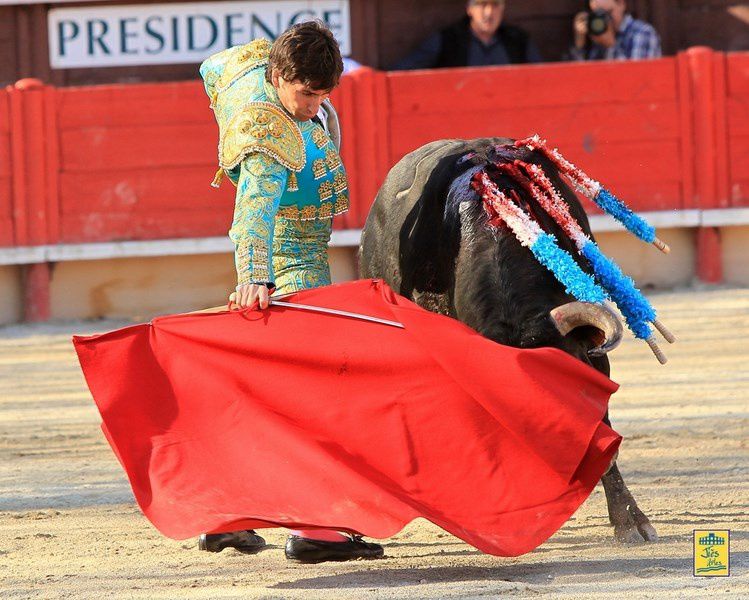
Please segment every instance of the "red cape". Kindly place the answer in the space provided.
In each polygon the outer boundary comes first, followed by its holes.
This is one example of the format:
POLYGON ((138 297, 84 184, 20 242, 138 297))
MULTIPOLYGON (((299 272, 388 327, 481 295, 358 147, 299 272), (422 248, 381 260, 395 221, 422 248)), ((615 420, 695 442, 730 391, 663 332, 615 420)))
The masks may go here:
POLYGON ((556 349, 521 350, 496 344, 456 321, 423 310, 378 281, 365 280, 297 293, 289 302, 335 308, 398 321, 404 328, 285 308, 169 316, 102 335, 73 338, 80 362, 103 421, 104 432, 126 471, 141 510, 165 536, 181 539, 206 533, 266 527, 331 528, 382 538, 395 534, 416 517, 424 517, 484 552, 511 557, 530 551, 551 536, 585 500, 611 460, 622 438, 601 422, 616 383, 577 360, 556 349))

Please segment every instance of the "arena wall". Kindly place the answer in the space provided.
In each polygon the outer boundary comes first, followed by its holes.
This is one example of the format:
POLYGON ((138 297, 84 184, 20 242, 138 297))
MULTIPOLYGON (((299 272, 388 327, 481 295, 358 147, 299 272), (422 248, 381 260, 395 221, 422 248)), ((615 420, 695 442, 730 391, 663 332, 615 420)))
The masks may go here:
MULTIPOLYGON (((335 278, 344 279, 353 276, 356 246, 373 198, 390 167, 408 152, 433 139, 500 135, 518 138, 540 132, 572 160, 602 182, 658 228, 673 236, 678 248, 666 262, 622 239, 613 221, 590 202, 587 206, 596 233, 616 241, 611 250, 641 285, 678 286, 692 281, 741 283, 746 280, 741 258, 749 222, 749 112, 745 100, 749 87, 749 54, 725 54, 697 47, 675 57, 651 61, 545 65, 389 73, 363 68, 346 77, 334 95, 344 133, 342 156, 349 175, 350 212, 335 220, 333 246, 335 278)), ((58 88, 23 79, 0 93, 0 265, 8 265, 5 281, 21 282, 21 300, 10 283, 3 286, 4 319, 11 319, 19 304, 27 321, 122 312, 119 302, 125 296, 136 314, 159 312, 173 306, 156 293, 144 298, 122 289, 123 280, 137 288, 175 286, 179 295, 195 294, 187 308, 203 306, 209 298, 226 296, 226 267, 207 266, 232 250, 225 234, 233 207, 233 187, 227 184, 217 193, 208 186, 215 170, 216 128, 201 86, 195 82, 58 88), (180 288, 179 272, 189 272, 189 285, 180 288)))

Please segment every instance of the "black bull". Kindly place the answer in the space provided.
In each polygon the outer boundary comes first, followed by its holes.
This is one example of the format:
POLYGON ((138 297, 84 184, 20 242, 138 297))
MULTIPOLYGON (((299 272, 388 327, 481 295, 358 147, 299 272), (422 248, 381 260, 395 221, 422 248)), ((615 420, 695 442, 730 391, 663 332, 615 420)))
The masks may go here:
MULTIPOLYGON (((479 196, 470 187, 471 174, 490 163, 504 160, 496 145, 512 143, 510 139, 492 138, 471 140, 441 140, 430 143, 405 156, 389 173, 374 202, 362 235, 360 269, 362 277, 381 278, 396 291, 429 310, 456 318, 490 339, 502 344, 526 348, 545 346, 558 347, 609 375, 609 362, 606 356, 590 356, 590 350, 600 345, 595 338, 601 334, 595 327, 577 327, 563 336, 550 318, 552 310, 573 300, 557 281, 507 229, 491 229, 479 196)), ((657 539, 657 534, 627 488, 615 462, 602 479, 606 495, 610 520, 618 540, 632 542, 657 539)), ((556 224, 530 196, 503 175, 494 175, 500 189, 514 188, 525 206, 546 231, 555 233, 561 247, 575 255, 573 246, 556 224)), ((522 159, 541 165, 564 198, 572 214, 588 234, 592 236, 584 210, 572 191, 563 183, 554 167, 540 155, 527 150, 522 159)))

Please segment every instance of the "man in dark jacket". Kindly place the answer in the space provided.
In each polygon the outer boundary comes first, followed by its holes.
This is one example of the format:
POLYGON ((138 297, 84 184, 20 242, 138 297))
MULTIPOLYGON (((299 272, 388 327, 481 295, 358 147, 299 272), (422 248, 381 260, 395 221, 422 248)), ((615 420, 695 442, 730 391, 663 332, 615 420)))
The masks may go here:
POLYGON ((433 35, 407 57, 394 65, 393 70, 402 70, 470 66, 481 66, 532 63, 542 61, 540 54, 526 32, 519 28, 503 23, 505 0, 468 0, 466 8, 467 17, 433 35))

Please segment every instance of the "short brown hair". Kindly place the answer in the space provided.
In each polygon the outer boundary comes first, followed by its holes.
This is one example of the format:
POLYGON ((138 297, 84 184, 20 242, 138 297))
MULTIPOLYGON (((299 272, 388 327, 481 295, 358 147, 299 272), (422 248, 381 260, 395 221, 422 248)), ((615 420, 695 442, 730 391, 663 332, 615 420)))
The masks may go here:
POLYGON ((330 90, 338 85, 343 69, 343 64, 338 43, 330 30, 320 21, 306 21, 292 26, 277 38, 271 47, 266 77, 270 81, 272 70, 287 81, 299 81, 313 90, 330 90))

